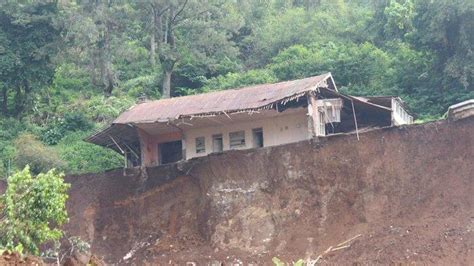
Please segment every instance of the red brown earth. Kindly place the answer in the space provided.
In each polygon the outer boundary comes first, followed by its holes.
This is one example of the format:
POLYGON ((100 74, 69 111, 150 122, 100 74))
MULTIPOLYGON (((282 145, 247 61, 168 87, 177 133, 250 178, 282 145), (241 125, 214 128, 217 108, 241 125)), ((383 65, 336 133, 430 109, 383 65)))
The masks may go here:
POLYGON ((226 152, 178 164, 145 169, 115 170, 100 174, 69 176, 66 180, 72 184, 68 206, 71 222, 65 227, 69 235, 78 235, 92 244, 92 252, 101 256, 107 263, 147 265, 193 262, 198 264, 208 263, 251 262, 257 264, 270 264, 274 256, 286 261, 295 261, 300 258, 314 260, 327 249, 355 236, 361 235, 343 248, 324 255, 318 262, 336 264, 368 264, 413 263, 455 265, 468 265, 474 261, 474 118, 453 122, 442 122, 383 129, 361 134, 360 141, 353 135, 331 137, 319 143, 309 141, 255 150, 226 152))
POLYGON ((11 253, 7 251, 5 251, 0 254, 0 265, 22 265, 41 266, 46 265, 41 259, 33 256, 21 256, 20 254, 16 253, 11 253))

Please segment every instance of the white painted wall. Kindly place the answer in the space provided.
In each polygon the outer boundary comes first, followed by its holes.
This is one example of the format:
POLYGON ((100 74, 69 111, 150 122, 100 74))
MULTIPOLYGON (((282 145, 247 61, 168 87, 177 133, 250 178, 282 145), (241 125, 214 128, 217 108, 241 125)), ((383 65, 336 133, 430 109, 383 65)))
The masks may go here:
POLYGON ((407 113, 405 109, 403 107, 397 100, 393 99, 392 100, 392 105, 391 103, 392 109, 392 119, 393 125, 398 126, 396 125, 411 124, 413 123, 413 117, 407 113))
POLYGON ((237 122, 233 124, 193 129, 185 130, 186 159, 207 155, 212 152, 212 135, 218 134, 222 134, 224 150, 229 150, 229 132, 245 130, 245 134, 246 146, 238 149, 247 149, 252 148, 253 143, 252 128, 263 128, 264 147, 279 145, 309 139, 308 125, 306 112, 306 108, 300 108, 297 113, 287 114, 282 113, 281 116, 265 118, 258 120, 251 120, 243 122, 237 122), (195 141, 197 137, 205 137, 205 143, 206 149, 204 153, 196 154, 196 145, 195 141))

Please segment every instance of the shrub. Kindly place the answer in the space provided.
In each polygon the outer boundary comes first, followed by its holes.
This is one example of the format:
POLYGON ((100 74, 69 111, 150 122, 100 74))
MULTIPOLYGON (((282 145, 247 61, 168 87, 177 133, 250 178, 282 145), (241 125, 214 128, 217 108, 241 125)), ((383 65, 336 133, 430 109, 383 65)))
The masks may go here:
POLYGON ((44 130, 41 137, 42 141, 49 145, 55 145, 64 137, 66 133, 71 131, 73 132, 82 130, 82 131, 91 129, 93 127, 92 123, 88 120, 84 114, 79 112, 72 113, 66 113, 63 118, 60 118, 49 124, 44 130))
POLYGON ((148 75, 146 76, 141 76, 124 82, 121 88, 126 91, 129 96, 134 98, 145 97, 153 99, 156 99, 160 97, 160 93, 158 92, 157 83, 154 75, 148 75))
POLYGON ((87 120, 86 116, 82 113, 76 112, 72 113, 67 113, 64 115, 63 122, 63 126, 66 131, 83 131, 91 129, 93 126, 91 122, 87 120))
POLYGON ((15 145, 15 163, 17 167, 21 169, 28 165, 30 166, 31 171, 35 174, 47 171, 54 168, 62 168, 64 164, 61 160, 56 152, 50 147, 45 146, 43 143, 36 139, 35 135, 29 134, 22 134, 14 141, 15 145))
POLYGON ((49 145, 54 145, 56 144, 61 140, 65 133, 65 130, 62 124, 62 120, 58 120, 54 122, 49 124, 48 125, 43 131, 42 135, 41 136, 41 140, 45 143, 49 145))
POLYGON ((218 90, 232 88, 236 88, 245 86, 250 85, 267 83, 276 82, 277 80, 271 71, 263 69, 259 69, 255 70, 251 70, 243 73, 229 73, 223 76, 219 76, 215 78, 209 79, 204 87, 203 91, 218 90))
POLYGON ((0 199, 3 217, 0 223, 0 246, 7 249, 20 251, 24 249, 29 253, 39 256, 39 246, 44 243, 52 241, 58 247, 58 242, 64 233, 58 227, 67 221, 67 214, 65 205, 68 197, 67 191, 70 186, 64 182, 62 173, 51 170, 44 174, 43 173, 33 177, 27 165, 23 170, 16 173, 8 178, 7 183, 8 184, 6 192, 0 199))
POLYGON ((135 103, 133 99, 127 97, 123 97, 119 98, 114 96, 109 97, 99 96, 95 96, 88 101, 84 107, 84 111, 87 112, 88 117, 95 121, 100 122, 109 121, 116 118, 120 113, 127 109, 135 103))
POLYGON ((117 153, 109 149, 85 142, 83 139, 87 134, 87 132, 76 132, 68 135, 56 146, 60 157, 67 165, 68 173, 84 173, 101 172, 108 169, 117 168, 123 166, 123 158, 117 153))

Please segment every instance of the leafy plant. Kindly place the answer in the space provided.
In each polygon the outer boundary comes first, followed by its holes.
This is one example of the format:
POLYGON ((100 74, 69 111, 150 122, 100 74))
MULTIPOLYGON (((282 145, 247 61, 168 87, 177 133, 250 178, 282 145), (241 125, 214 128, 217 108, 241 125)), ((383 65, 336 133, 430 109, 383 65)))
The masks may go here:
POLYGON ((59 227, 67 221, 66 202, 68 197, 67 192, 70 185, 63 181, 64 174, 58 172, 54 169, 33 177, 28 166, 9 177, 7 181, 8 186, 6 192, 0 199, 1 204, 2 218, 0 222, 0 246, 10 250, 23 251, 35 255, 39 254, 39 246, 47 242, 53 242, 56 247, 63 233, 59 227))
MULTIPOLYGON (((272 259, 272 263, 273 262, 275 266, 286 266, 287 264, 285 263, 277 257, 273 257, 272 259)), ((303 266, 304 264, 304 260, 300 259, 292 264, 294 265, 292 266, 303 266)))
POLYGON ((64 165, 63 161, 61 160, 55 150, 50 147, 46 146, 41 142, 33 135, 28 133, 26 133, 19 136, 15 141, 15 163, 17 167, 21 169, 28 165, 30 166, 32 172, 36 174, 47 171, 53 168, 62 168, 64 165))
POLYGON ((57 150, 62 161, 64 161, 67 169, 67 173, 86 173, 101 172, 107 169, 122 167, 123 163, 123 159, 117 152, 83 141, 83 138, 87 136, 89 132, 77 132, 66 135, 56 147, 57 150))
POLYGON ((63 118, 60 118, 55 121, 47 126, 44 130, 42 134, 42 141, 47 144, 52 145, 56 144, 64 137, 67 132, 82 131, 91 129, 93 127, 92 123, 88 120, 84 114, 79 112, 75 112, 73 113, 66 113, 63 118))

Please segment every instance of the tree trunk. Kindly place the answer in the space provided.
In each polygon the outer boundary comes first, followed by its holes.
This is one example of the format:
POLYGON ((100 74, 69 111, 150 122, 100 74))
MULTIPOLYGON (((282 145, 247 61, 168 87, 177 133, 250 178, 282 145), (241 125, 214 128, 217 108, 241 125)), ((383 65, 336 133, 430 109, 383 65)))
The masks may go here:
POLYGON ((156 30, 157 32, 156 23, 156 11, 154 7, 152 5, 151 9, 151 13, 150 30, 150 62, 152 67, 155 68, 156 64, 156 30))
POLYGON ((172 6, 169 11, 168 18, 166 25, 164 37, 164 41, 169 45, 170 49, 167 55, 160 55, 160 59, 163 70, 162 95, 163 98, 171 98, 171 79, 172 73, 174 69, 174 66, 177 60, 174 56, 175 50, 176 49, 174 37, 173 26, 174 9, 172 6))
POLYGON ((89 66, 89 70, 91 81, 91 83, 95 86, 101 85, 99 83, 98 85, 96 69, 97 67, 97 56, 94 55, 97 55, 96 52, 94 52, 90 63, 89 66))
POLYGON ((162 98, 170 98, 171 96, 171 80, 172 70, 170 70, 164 69, 163 74, 162 89, 163 93, 162 94, 162 98))
POLYGON ((2 114, 5 116, 7 116, 8 112, 8 101, 7 88, 5 85, 2 89, 2 114))
POLYGON ((110 96, 114 88, 115 82, 114 75, 111 68, 110 40, 109 39, 109 25, 107 25, 102 35, 102 39, 99 43, 100 71, 102 84, 104 89, 105 96, 110 96))
POLYGON ((14 115, 17 115, 21 113, 23 108, 23 96, 25 95, 22 95, 21 86, 20 84, 16 84, 16 92, 15 99, 14 104, 15 102, 14 109, 14 115))
POLYGON ((155 68, 156 62, 156 47, 155 34, 153 30, 150 37, 150 62, 152 67, 155 68))
POLYGON ((114 78, 113 73, 112 73, 110 64, 109 62, 106 68, 106 76, 107 80, 106 85, 106 91, 105 91, 107 96, 110 96, 112 93, 114 86, 115 81, 114 78))

